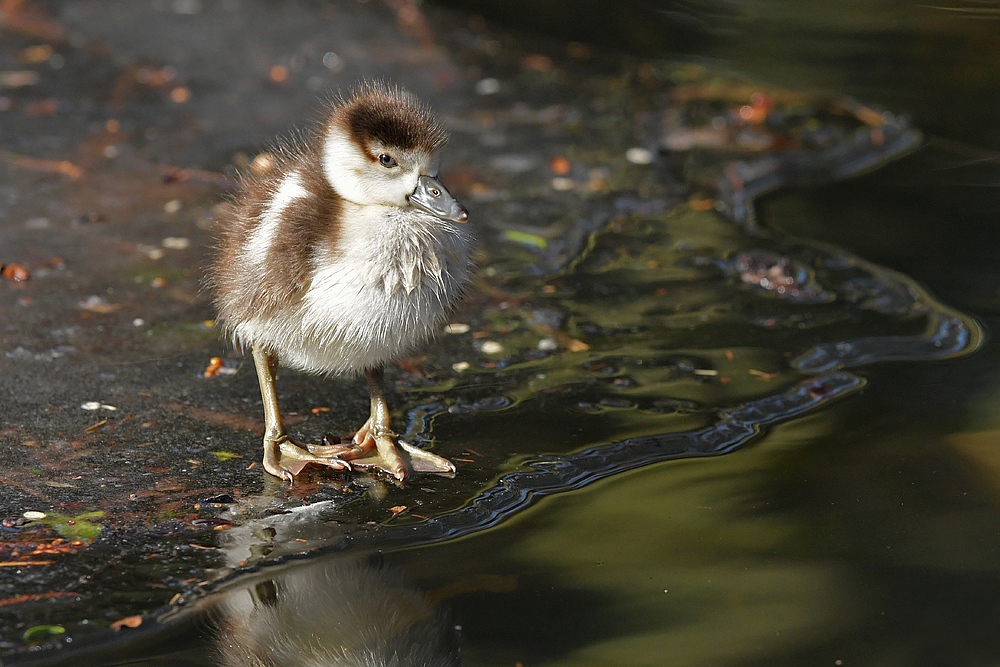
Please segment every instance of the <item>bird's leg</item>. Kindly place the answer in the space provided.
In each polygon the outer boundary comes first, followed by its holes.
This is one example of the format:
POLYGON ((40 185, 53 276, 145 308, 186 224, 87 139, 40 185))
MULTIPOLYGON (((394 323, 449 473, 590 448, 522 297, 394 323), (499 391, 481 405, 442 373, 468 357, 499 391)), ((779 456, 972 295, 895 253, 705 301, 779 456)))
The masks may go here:
POLYGON ((339 452, 327 452, 321 455, 312 453, 291 440, 284 429, 277 402, 275 382, 277 366, 277 357, 254 345, 253 354, 262 396, 265 421, 265 431, 263 439, 263 466, 267 472, 291 483, 294 477, 309 463, 317 463, 336 469, 351 469, 350 464, 338 457, 339 452))
POLYGON ((392 431, 388 406, 385 399, 383 385, 383 368, 365 371, 370 386, 371 402, 371 416, 354 437, 355 446, 351 451, 341 455, 355 467, 376 467, 401 480, 410 472, 429 472, 446 475, 453 475, 456 471, 454 465, 446 459, 398 440, 396 434, 392 431))
POLYGON ((361 428, 357 431, 353 437, 354 444, 359 446, 364 444, 368 437, 371 426, 371 417, 370 417, 361 428))

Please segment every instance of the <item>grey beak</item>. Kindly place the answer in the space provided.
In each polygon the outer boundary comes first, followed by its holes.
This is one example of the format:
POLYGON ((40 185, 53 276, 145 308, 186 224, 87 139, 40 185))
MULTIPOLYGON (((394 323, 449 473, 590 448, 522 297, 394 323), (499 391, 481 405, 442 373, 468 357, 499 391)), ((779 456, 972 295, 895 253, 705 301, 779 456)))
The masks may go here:
POLYGON ((448 191, 437 178, 423 175, 418 178, 417 185, 413 193, 408 198, 410 205, 415 207, 442 219, 460 223, 466 223, 468 219, 468 211, 452 197, 448 191))

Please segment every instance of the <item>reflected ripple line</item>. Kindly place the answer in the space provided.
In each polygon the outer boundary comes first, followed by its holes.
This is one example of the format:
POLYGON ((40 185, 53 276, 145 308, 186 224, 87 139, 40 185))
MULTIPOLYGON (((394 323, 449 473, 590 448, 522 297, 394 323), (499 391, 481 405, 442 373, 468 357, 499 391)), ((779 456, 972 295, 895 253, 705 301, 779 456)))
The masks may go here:
POLYGON ((709 427, 693 431, 634 437, 611 444, 591 447, 570 455, 536 459, 524 463, 527 468, 501 476, 495 485, 471 500, 467 506, 411 526, 386 526, 377 532, 348 536, 329 550, 336 551, 347 549, 410 547, 451 540, 494 527, 543 497, 580 488, 607 477, 665 460, 723 455, 742 447, 758 436, 764 427, 800 416, 861 388, 867 381, 849 372, 834 372, 800 382, 783 393, 772 395, 719 411, 717 422, 709 427))

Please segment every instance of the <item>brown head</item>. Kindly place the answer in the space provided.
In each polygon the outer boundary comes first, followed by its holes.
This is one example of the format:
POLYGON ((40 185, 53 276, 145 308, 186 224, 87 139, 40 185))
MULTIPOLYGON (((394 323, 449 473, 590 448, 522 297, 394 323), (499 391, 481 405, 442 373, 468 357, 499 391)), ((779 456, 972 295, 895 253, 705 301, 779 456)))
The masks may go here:
POLYGON ((447 141, 447 135, 428 110, 407 92, 380 82, 367 82, 358 87, 350 97, 340 99, 329 115, 322 132, 320 153, 324 175, 338 194, 348 201, 363 205, 393 205, 401 207, 414 206, 442 218, 462 222, 468 219, 464 209, 455 202, 437 180, 439 165, 439 151, 447 141))

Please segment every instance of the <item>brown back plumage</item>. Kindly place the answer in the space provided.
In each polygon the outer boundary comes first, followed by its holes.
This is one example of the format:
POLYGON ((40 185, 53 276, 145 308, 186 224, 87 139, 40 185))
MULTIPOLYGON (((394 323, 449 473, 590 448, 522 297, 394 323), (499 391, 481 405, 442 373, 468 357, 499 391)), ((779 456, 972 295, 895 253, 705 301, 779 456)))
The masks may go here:
POLYGON ((254 316, 267 315, 284 305, 294 302, 309 287, 313 252, 317 244, 335 244, 339 230, 338 222, 342 200, 323 176, 318 153, 312 146, 304 146, 292 139, 273 147, 269 153, 274 163, 262 173, 244 175, 234 201, 220 212, 218 250, 210 272, 209 284, 214 293, 220 321, 227 329, 254 316), (307 196, 294 199, 282 210, 281 219, 263 265, 249 266, 244 253, 248 238, 262 221, 264 212, 284 177, 293 172, 297 173, 307 196))

